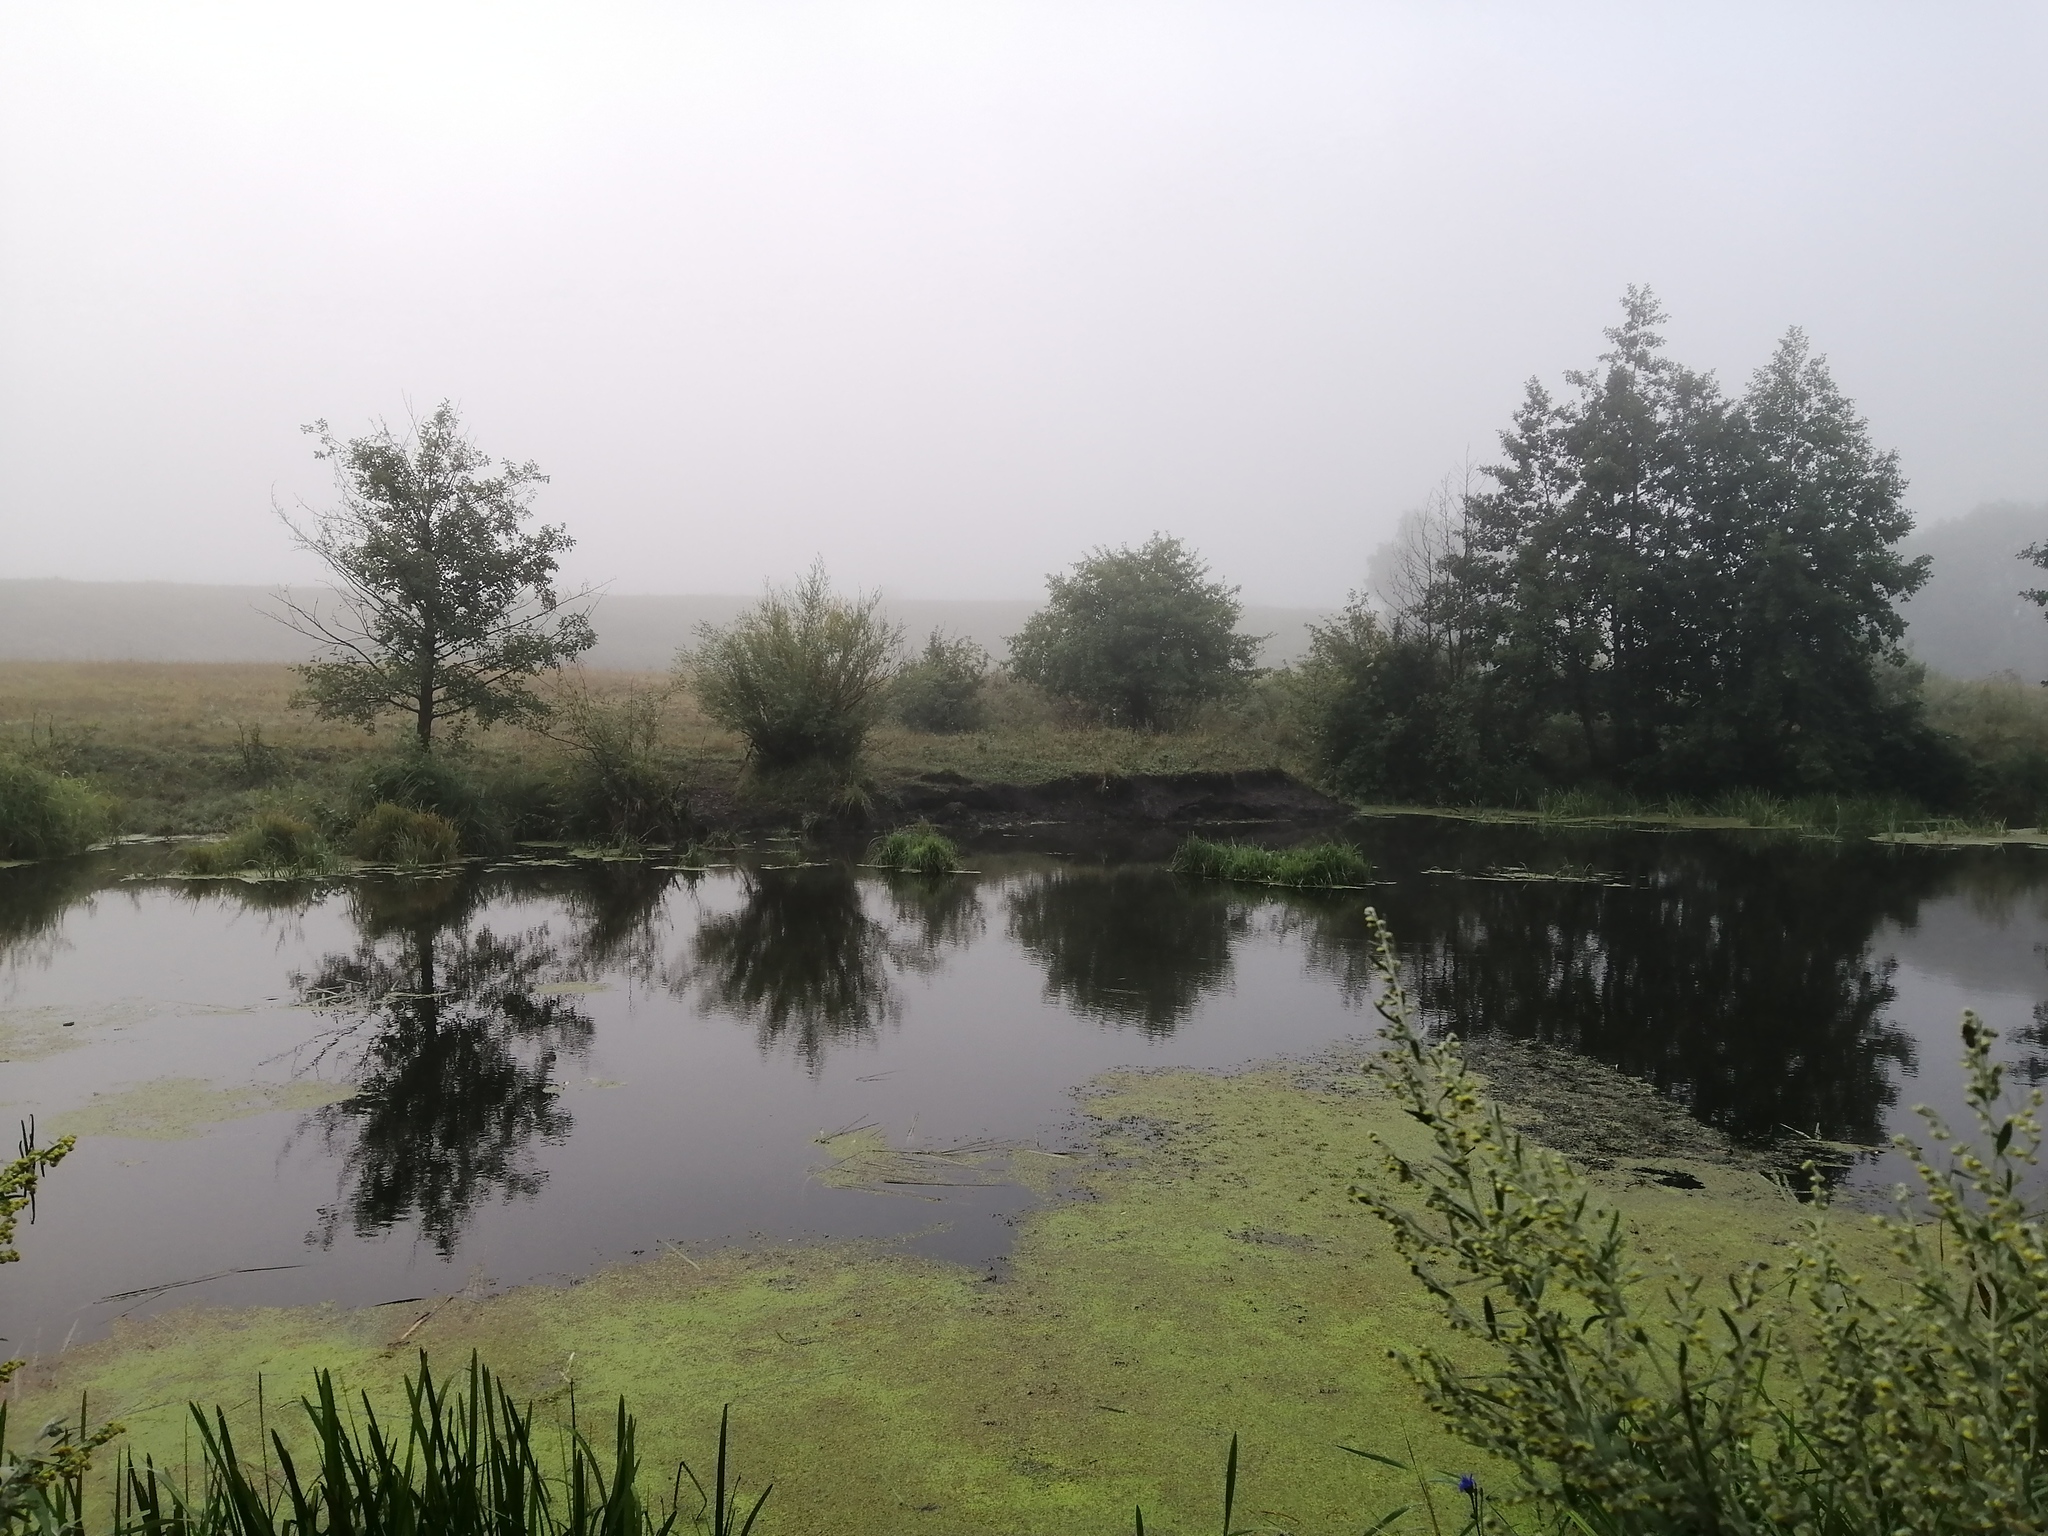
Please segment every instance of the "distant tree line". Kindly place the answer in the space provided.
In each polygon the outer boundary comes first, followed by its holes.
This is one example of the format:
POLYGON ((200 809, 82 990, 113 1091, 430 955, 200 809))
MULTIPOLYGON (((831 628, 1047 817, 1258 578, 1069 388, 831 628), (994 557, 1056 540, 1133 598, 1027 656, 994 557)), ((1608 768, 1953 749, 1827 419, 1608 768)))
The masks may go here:
MULTIPOLYGON (((1896 454, 1874 446, 1865 423, 1798 330, 1789 331, 1739 396, 1665 354, 1663 312, 1649 291, 1632 288, 1594 366, 1568 374, 1558 395, 1533 380, 1501 441, 1500 461, 1445 486, 1406 521, 1370 592, 1316 630, 1305 662, 1261 685, 1290 709, 1326 782, 1345 795, 1381 801, 1514 803, 1560 787, 1699 797, 1739 788, 1785 794, 1895 795, 1946 807, 1970 798, 1972 765, 1928 720, 1921 676, 1905 657, 1899 602, 1925 583, 1929 561, 1897 552, 1912 523, 1896 454)), ((678 823, 676 780, 652 763, 654 706, 598 707, 587 692, 533 687, 593 644, 588 589, 561 595, 554 586, 564 529, 527 526, 536 465, 491 464, 445 403, 403 439, 385 429, 346 443, 316 422, 321 456, 334 466, 341 504, 291 529, 337 576, 337 608, 289 607, 285 620, 324 642, 325 656, 301 670, 304 701, 326 715, 369 723, 400 712, 424 754, 442 725, 514 719, 559 733, 586 758, 593 799, 619 803, 615 829, 678 823)), ((995 661, 976 643, 936 632, 912 652, 873 594, 841 595, 820 564, 728 625, 704 627, 679 673, 708 715, 745 739, 754 769, 844 788, 877 724, 943 734, 984 728, 995 661)), ((1179 727, 1258 682, 1258 637, 1238 633, 1239 599, 1182 540, 1159 533, 1138 547, 1098 548, 1047 581, 1047 603, 1012 637, 1004 674, 1039 691, 1074 721, 1147 731, 1179 727)), ((2024 553, 2048 568, 2048 545, 2024 553)))

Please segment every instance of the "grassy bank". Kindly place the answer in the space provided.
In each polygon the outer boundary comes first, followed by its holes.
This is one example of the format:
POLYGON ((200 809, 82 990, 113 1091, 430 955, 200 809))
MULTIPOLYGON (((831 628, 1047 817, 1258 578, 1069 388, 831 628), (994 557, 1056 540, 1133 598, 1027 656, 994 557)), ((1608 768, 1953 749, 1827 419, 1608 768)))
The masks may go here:
MULTIPOLYGON (((0 745, 81 777, 118 797, 125 831, 153 833, 220 832, 240 825, 259 810, 276 808, 306 815, 346 799, 363 767, 398 750, 401 737, 317 720, 290 707, 294 675, 283 665, 0 662, 0 745)), ((884 726, 870 738, 866 769, 880 790, 934 772, 953 772, 978 782, 1035 783, 1071 775, 1119 775, 1302 766, 1284 738, 1269 729, 1246 729, 1241 716, 1217 717, 1186 731, 1156 734, 1067 724, 1032 690, 998 684, 990 688, 989 725, 982 731, 944 737, 884 726)), ((685 691, 673 691, 659 701, 658 735, 662 753, 683 772, 696 799, 714 814, 740 792, 745 748, 739 738, 708 720, 685 691)), ((457 752, 465 767, 485 781, 565 779, 577 766, 571 749, 529 729, 499 727, 478 734, 457 752)), ((590 692, 601 700, 665 685, 662 674, 589 673, 590 692)))
MULTIPOLYGON (((318 721, 290 706, 294 674, 282 665, 0 662, 0 748, 118 803, 115 825, 136 833, 220 833, 243 827, 263 811, 281 811, 318 824, 339 845, 350 829, 334 824, 337 809, 360 798, 363 773, 402 747, 401 736, 318 721)), ((1553 792, 1522 806, 1371 806, 1373 812, 1413 811, 1542 822, 1750 828, 1935 842, 2038 841, 2030 826, 2048 784, 2048 690, 2007 679, 1965 684, 1936 679, 1927 684, 1931 719, 1958 740, 1980 771, 1984 802, 1967 814, 1938 815, 1897 801, 1832 796, 1793 799, 1742 790, 1703 800, 1647 799, 1589 789, 1553 792)), ((1054 779, 1276 768, 1313 778, 1303 738, 1290 722, 1284 685, 1266 688, 1179 731, 1141 732, 1072 724, 1034 690, 998 679, 990 684, 986 728, 951 736, 883 726, 871 735, 863 768, 871 789, 882 792, 938 773, 980 783, 1034 784, 1054 779)), ((652 706, 660 759, 688 789, 693 808, 711 823, 777 798, 746 786, 743 741, 709 721, 686 690, 667 689, 663 674, 588 673, 588 696, 600 703, 660 693, 652 706)), ((585 766, 565 743, 527 729, 501 726, 448 749, 465 774, 516 812, 546 820, 585 766)))
MULTIPOLYGON (((1209 1528, 1229 1435, 1243 1435, 1240 1521, 1312 1532, 1358 1530, 1414 1492, 1399 1474, 1337 1450, 1340 1443, 1489 1475, 1435 1424, 1387 1350, 1441 1341, 1441 1316, 1348 1187, 1382 1178, 1371 1135, 1413 1151, 1415 1130, 1344 1061, 1217 1075, 1188 1072, 1111 1074, 1082 1099, 1095 1146, 1076 1173, 1086 1199, 1052 1202, 1027 1218, 1002 1278, 867 1246, 827 1245, 675 1252, 573 1283, 374 1310, 185 1311, 139 1322, 22 1375, 21 1423, 90 1395, 96 1411, 123 1418, 136 1448, 179 1463, 186 1397, 225 1403, 239 1443, 254 1446, 255 1382, 262 1373, 274 1423, 296 1426, 276 1405, 309 1388, 317 1367, 391 1405, 420 1348, 452 1379, 476 1350, 546 1422, 566 1411, 571 1384, 586 1410, 623 1391, 640 1420, 640 1452, 651 1470, 700 1460, 722 1404, 731 1403, 739 1463, 751 1486, 777 1485, 765 1527, 775 1532, 1121 1531, 1142 1503, 1150 1530, 1209 1528)), ((1655 1124, 1630 1123, 1632 1157, 1593 1178, 1650 1250, 1715 1271, 1773 1250, 1795 1222, 1797 1206, 1761 1175, 1700 1151, 1700 1129, 1666 1106, 1683 1138, 1660 1146, 1655 1124), (1700 1189, 1666 1187, 1673 1169, 1692 1174, 1700 1189)))

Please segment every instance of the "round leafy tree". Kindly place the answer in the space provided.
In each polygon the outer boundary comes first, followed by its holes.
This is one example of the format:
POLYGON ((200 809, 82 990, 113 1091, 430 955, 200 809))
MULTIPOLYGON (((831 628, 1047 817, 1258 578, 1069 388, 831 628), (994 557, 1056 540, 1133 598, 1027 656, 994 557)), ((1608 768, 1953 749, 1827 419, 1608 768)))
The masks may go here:
POLYGON ((1150 730, 1169 724, 1202 702, 1232 693, 1253 675, 1260 638, 1235 632, 1241 609, 1236 588, 1209 581, 1207 567, 1181 540, 1157 533, 1141 548, 1097 549, 1074 566, 1071 576, 1048 576, 1049 602, 1010 640, 1012 672, 1112 724, 1150 730))

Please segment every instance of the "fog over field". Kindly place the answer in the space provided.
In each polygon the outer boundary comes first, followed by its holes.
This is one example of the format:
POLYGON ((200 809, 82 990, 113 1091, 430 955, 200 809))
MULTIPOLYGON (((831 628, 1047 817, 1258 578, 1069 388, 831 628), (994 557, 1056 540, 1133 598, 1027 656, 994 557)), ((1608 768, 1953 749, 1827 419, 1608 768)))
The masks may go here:
POLYGON ((2046 11, 2030 4, 1431 5, 1044 3, 212 7, 0 4, 0 577, 256 585, 318 579, 269 510, 329 494, 299 425, 325 416, 344 437, 452 397, 482 445, 551 472, 539 509, 579 539, 564 574, 620 593, 751 593, 822 556, 839 581, 916 599, 1024 601, 1088 547, 1178 533, 1254 604, 1325 610, 1341 602, 1401 513, 1468 455, 1487 462, 1527 379, 1589 364, 1626 283, 1651 284, 1671 311, 1670 352, 1738 390, 1787 326, 1802 325, 1903 467, 1922 526, 2048 490, 2048 251, 2046 11))

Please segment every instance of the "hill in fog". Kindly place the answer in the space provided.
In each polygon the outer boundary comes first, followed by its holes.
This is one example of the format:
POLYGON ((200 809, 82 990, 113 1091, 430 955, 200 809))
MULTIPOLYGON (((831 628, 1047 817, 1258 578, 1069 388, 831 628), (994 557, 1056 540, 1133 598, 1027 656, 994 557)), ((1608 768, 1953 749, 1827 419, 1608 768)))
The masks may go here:
POLYGON ((1924 588, 1901 607, 1909 626, 1905 643, 1915 656, 1933 669, 1952 676, 1972 679, 2009 670, 2030 681, 2048 680, 2048 625, 2041 608, 2017 595, 2024 589, 2048 585, 2048 573, 2019 558, 2018 550, 2048 538, 2048 503, 2001 502, 1985 505, 1964 516, 1916 532, 1906 543, 1907 553, 1933 556, 1932 576, 1924 588))
MULTIPOLYGON (((308 659, 314 648, 300 636, 265 614, 273 604, 273 588, 165 583, 105 583, 58 580, 0 580, 0 660, 139 660, 210 662, 292 662, 308 659)), ((692 643, 699 622, 726 623, 757 599, 748 596, 605 596, 593 614, 599 643, 587 659, 591 666, 635 670, 665 669, 679 647, 692 643)), ((884 603, 915 645, 934 627, 974 639, 999 658, 1006 654, 1006 640, 1040 604, 1031 600, 959 601, 904 599, 884 603)), ((1247 606, 1241 627, 1249 633, 1270 635, 1262 660, 1280 666, 1305 651, 1308 625, 1323 616, 1319 610, 1247 606)))

